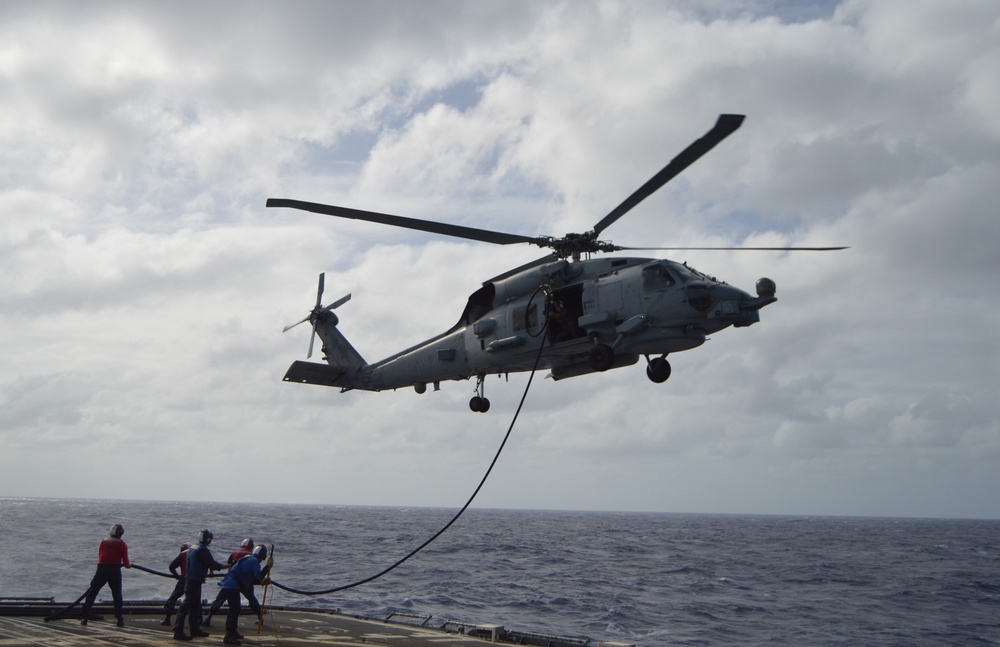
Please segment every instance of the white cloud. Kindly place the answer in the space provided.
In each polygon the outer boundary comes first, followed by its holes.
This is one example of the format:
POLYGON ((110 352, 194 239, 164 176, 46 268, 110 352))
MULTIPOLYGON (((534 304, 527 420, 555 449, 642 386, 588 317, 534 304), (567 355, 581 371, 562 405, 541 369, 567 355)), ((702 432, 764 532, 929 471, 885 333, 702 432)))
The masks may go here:
POLYGON ((753 328, 721 331, 700 349, 671 356, 675 375, 663 386, 648 382, 639 366, 554 383, 537 375, 513 436, 482 497, 481 505, 744 512, 998 516, 996 503, 968 493, 997 487, 1000 412, 991 391, 998 381, 994 180, 1000 170, 1000 133, 995 124, 998 11, 993 2, 685 3, 668 6, 622 3, 224 3, 14 3, 0 9, 0 313, 1 488, 18 496, 118 496, 116 484, 84 467, 103 460, 119 465, 135 497, 199 498, 248 469, 268 469, 273 500, 460 506, 492 456, 526 383, 525 374, 486 382, 493 409, 483 417, 466 410, 475 383, 446 383, 440 392, 352 393, 280 382, 288 363, 305 355, 309 328, 279 333, 313 306, 317 273, 327 271, 327 302, 351 291, 354 299, 340 308, 341 328, 370 362, 451 327, 479 282, 544 254, 540 249, 497 247, 264 206, 265 197, 290 197, 530 235, 586 231, 727 111, 749 115, 737 133, 601 235, 623 245, 847 244, 851 250, 835 254, 676 252, 674 256, 749 291, 760 275, 776 280, 779 299, 753 328), (245 462, 234 466, 218 458, 236 446, 245 462), (177 485, 174 466, 190 464, 191 480, 177 485))

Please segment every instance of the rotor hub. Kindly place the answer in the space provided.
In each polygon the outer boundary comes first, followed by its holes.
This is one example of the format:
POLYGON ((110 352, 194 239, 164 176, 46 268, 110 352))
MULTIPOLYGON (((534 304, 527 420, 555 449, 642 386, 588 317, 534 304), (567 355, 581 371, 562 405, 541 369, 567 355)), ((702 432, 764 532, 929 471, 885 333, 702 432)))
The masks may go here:
POLYGON ((547 237, 541 237, 537 243, 540 247, 550 247, 558 258, 572 257, 577 260, 582 254, 619 251, 621 248, 609 242, 598 240, 596 231, 592 230, 584 233, 569 233, 561 238, 547 237))

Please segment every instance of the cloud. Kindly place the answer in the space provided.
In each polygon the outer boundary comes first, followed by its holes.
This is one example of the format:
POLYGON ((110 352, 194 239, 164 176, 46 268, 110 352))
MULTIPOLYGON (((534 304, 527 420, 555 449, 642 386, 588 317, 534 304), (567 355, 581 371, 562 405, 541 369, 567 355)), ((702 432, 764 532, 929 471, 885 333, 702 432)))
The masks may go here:
POLYGON ((747 291, 761 275, 777 281, 779 299, 752 328, 720 331, 701 348, 670 356, 674 376, 663 386, 646 381, 642 365, 556 382, 536 374, 520 418, 480 504, 493 506, 831 514, 998 516, 1000 509, 969 493, 996 488, 1000 413, 990 388, 998 382, 994 181, 1000 170, 1000 133, 995 124, 998 11, 990 2, 906 3, 847 0, 839 3, 688 2, 667 6, 611 2, 198 4, 22 3, 0 8, 0 351, 0 435, 7 448, 0 484, 7 493, 32 496, 120 496, 114 480, 91 475, 81 463, 113 461, 141 498, 200 498, 251 469, 268 470, 273 501, 459 506, 489 463, 528 380, 525 373, 487 380, 490 414, 468 412, 474 382, 445 383, 438 392, 345 393, 280 381, 289 363, 305 356, 309 327, 279 332, 314 306, 317 274, 326 272, 326 304, 350 291, 354 298, 338 310, 342 330, 368 361, 377 360, 453 326, 480 282, 546 253, 528 246, 493 246, 284 209, 264 209, 266 197, 296 198, 527 235, 585 232, 712 125, 720 112, 747 114, 741 130, 601 234, 623 246, 850 245, 839 254, 669 252, 747 291), (188 465, 191 481, 175 484, 176 465, 188 465))

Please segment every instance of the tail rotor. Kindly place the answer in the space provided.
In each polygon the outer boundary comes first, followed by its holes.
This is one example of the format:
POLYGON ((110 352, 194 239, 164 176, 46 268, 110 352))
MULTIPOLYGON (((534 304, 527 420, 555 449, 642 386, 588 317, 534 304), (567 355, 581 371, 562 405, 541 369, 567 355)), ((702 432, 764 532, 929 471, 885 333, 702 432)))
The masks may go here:
POLYGON ((286 332, 302 323, 308 322, 312 322, 312 332, 310 339, 307 358, 311 358, 313 350, 316 331, 316 326, 318 321, 329 321, 332 317, 332 324, 335 325, 340 321, 332 311, 345 303, 351 299, 351 294, 349 293, 336 301, 326 306, 322 306, 322 299, 325 287, 325 273, 321 273, 319 276, 316 303, 314 307, 310 312, 308 316, 297 322, 284 327, 282 332, 286 332))

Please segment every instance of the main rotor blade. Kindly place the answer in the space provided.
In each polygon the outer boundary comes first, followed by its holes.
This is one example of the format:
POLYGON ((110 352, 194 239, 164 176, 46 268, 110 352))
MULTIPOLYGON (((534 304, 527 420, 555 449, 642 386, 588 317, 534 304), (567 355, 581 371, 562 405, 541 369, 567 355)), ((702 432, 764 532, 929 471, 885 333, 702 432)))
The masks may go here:
POLYGON ((539 244, 542 239, 475 228, 436 222, 330 205, 288 199, 268 198, 265 207, 282 207, 298 209, 326 215, 366 221, 450 236, 503 245, 519 243, 539 244))
POLYGON ((719 116, 715 126, 702 137, 694 142, 672 160, 660 171, 594 226, 594 233, 598 234, 612 224, 645 199, 739 128, 745 117, 744 115, 724 114, 719 116))
POLYGON ((633 251, 644 250, 703 251, 808 251, 833 251, 849 249, 849 246, 823 247, 803 247, 795 246, 793 247, 617 247, 616 251, 629 250, 633 251))

